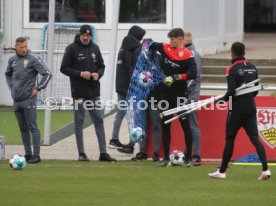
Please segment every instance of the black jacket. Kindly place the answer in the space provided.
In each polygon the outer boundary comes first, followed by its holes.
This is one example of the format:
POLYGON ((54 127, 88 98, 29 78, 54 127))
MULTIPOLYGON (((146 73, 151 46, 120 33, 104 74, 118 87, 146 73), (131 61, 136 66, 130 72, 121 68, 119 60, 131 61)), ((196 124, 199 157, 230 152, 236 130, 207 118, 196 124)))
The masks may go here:
MULTIPOLYGON (((254 99, 258 92, 250 93, 245 95, 237 96, 239 97, 234 97, 237 88, 244 84, 248 83, 256 79, 258 79, 258 73, 256 67, 243 58, 237 58, 232 60, 233 64, 226 69, 227 82, 228 88, 223 100, 228 101, 230 96, 233 98, 232 105, 232 111, 246 114, 255 113, 256 113, 256 107, 254 99)), ((254 86, 256 85, 252 85, 250 86, 254 86)))
POLYGON ((99 77, 102 77, 104 73, 105 67, 101 53, 99 47, 95 44, 90 41, 88 45, 84 45, 80 40, 79 35, 76 35, 74 42, 67 46, 65 53, 62 60, 60 71, 64 74, 70 77, 71 91, 72 97, 79 98, 86 98, 98 96, 100 95, 100 84, 99 80, 96 81, 91 78, 90 80, 86 80, 81 77, 81 71, 90 71, 91 73, 96 72, 99 74, 99 77))
POLYGON ((140 41, 143 37, 145 33, 145 31, 141 28, 137 26, 133 26, 129 31, 128 35, 123 39, 121 47, 118 56, 117 60, 116 77, 116 92, 126 96, 127 91, 128 89, 132 74, 136 64, 137 59, 139 55, 141 49, 141 45, 140 41))
MULTIPOLYGON (((158 43, 154 42, 151 46, 150 48, 157 51, 161 54, 162 58, 161 59, 161 63, 160 67, 166 76, 169 76, 177 74, 181 74, 186 73, 187 75, 187 80, 195 79, 197 76, 197 71, 195 62, 194 58, 191 54, 190 57, 183 60, 176 60, 169 57, 165 51, 163 43, 158 43)), ((171 86, 172 87, 168 87, 163 84, 158 85, 158 91, 163 92, 171 94, 177 97, 185 97, 188 95, 187 92, 187 81, 185 80, 179 80, 174 82, 171 86)), ((188 49, 186 49, 184 55, 191 53, 188 49)))

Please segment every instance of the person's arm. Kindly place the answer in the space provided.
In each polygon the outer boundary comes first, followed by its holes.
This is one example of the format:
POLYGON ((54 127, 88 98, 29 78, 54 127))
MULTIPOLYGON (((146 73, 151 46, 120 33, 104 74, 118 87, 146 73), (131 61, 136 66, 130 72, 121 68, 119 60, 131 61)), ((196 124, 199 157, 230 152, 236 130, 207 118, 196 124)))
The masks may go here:
POLYGON ((50 71, 47 67, 47 65, 43 63, 41 59, 37 56, 34 56, 33 68, 41 75, 42 75, 42 79, 40 81, 37 85, 36 89, 39 91, 40 91, 40 90, 45 88, 52 77, 52 75, 50 71))
MULTIPOLYGON (((188 67, 186 74, 186 79, 185 78, 184 76, 183 79, 184 80, 189 80, 198 78, 197 77, 197 70, 195 61, 194 57, 187 59, 188 67)), ((182 73, 181 75, 183 75, 182 73)))
MULTIPOLYGON (((257 96, 259 92, 260 91, 257 91, 253 93, 253 97, 257 96)), ((256 79, 260 78, 258 76, 258 72, 256 72, 256 79)), ((258 86, 259 84, 259 82, 257 82, 257 84, 256 82, 254 86, 258 86)), ((256 70, 257 70, 257 69, 256 68, 256 70)))
POLYGON ((13 86, 12 81, 13 68, 11 66, 11 60, 9 59, 7 68, 5 73, 6 81, 10 90, 11 90, 12 86, 13 86))
POLYGON ((149 48, 153 50, 157 51, 162 54, 164 52, 163 47, 163 43, 161 43, 153 42, 149 48))
POLYGON ((190 58, 186 60, 187 62, 188 68, 186 72, 187 73, 176 74, 169 76, 165 77, 163 81, 164 84, 170 87, 175 81, 179 81, 180 80, 184 81, 194 79, 196 79, 197 75, 197 71, 196 66, 194 59, 195 58, 190 58))
POLYGON ((234 69, 232 68, 228 74, 225 75, 229 75, 227 77, 227 91, 223 98, 222 98, 219 100, 228 101, 230 96, 233 97, 235 96, 236 90, 236 82, 234 76, 234 69))
POLYGON ((102 57, 101 51, 100 51, 99 47, 97 47, 98 49, 98 57, 97 68, 97 72, 99 75, 99 80, 103 75, 105 70, 105 66, 104 61, 102 57))
POLYGON ((82 72, 80 70, 74 69, 72 67, 73 62, 73 58, 74 58, 72 49, 69 45, 65 50, 65 52, 62 61, 60 69, 61 73, 62 73, 70 77, 80 78, 84 78, 82 76, 82 72))

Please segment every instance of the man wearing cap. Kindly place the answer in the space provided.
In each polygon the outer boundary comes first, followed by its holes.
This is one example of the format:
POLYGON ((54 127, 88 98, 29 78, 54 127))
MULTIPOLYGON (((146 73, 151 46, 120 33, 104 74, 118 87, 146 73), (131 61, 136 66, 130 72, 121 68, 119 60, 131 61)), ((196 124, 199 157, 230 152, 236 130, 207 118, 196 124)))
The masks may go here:
POLYGON ((71 88, 71 92, 74 102, 73 104, 74 108, 74 124, 77 146, 79 154, 79 161, 89 161, 89 160, 84 151, 83 135, 83 127, 85 112, 87 109, 94 124, 99 145, 100 154, 99 161, 104 161, 113 162, 117 160, 113 158, 106 152, 106 147, 105 132, 103 122, 103 108, 100 102, 100 84, 99 79, 103 76, 105 68, 104 62, 99 48, 96 44, 92 42, 92 30, 90 25, 81 25, 79 33, 75 37, 74 42, 67 46, 62 61, 60 71, 64 74, 70 77, 71 88))

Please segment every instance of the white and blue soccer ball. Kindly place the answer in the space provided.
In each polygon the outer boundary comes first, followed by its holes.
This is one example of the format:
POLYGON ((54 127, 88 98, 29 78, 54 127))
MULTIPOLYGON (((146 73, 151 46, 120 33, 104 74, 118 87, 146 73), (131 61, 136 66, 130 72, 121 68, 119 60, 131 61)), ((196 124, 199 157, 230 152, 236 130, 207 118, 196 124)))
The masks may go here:
POLYGON ((179 150, 173 150, 170 155, 169 157, 170 159, 170 164, 174 166, 179 166, 184 164, 184 160, 185 156, 183 152, 179 150))
POLYGON ((17 170, 22 170, 26 165, 26 160, 23 156, 19 155, 15 155, 10 159, 9 163, 11 168, 17 170))
POLYGON ((143 131, 141 127, 136 127, 130 130, 130 135, 131 139, 135 142, 139 142, 143 140, 144 136, 143 131))
POLYGON ((151 72, 147 71, 144 71, 140 73, 139 76, 139 84, 143 87, 147 87, 152 83, 153 83, 152 75, 151 72))

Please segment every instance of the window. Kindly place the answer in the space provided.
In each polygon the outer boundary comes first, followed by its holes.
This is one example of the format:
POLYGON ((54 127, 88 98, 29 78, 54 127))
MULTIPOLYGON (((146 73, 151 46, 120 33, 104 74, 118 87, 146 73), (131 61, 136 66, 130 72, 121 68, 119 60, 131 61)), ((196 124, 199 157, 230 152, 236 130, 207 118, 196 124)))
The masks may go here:
MULTIPOLYGON (((121 0, 120 4, 119 29, 128 29, 131 25, 139 23, 143 28, 159 29, 170 28, 172 16, 171 9, 172 11, 172 0, 121 0)), ((92 23, 98 29, 108 29, 111 27, 112 17, 113 1, 109 0, 56 0, 55 11, 55 23, 62 23, 74 24, 83 23, 92 23)), ((41 28, 48 23, 49 0, 24 0, 24 28, 41 28)))
MULTIPOLYGON (((110 1, 106 0, 55 0, 55 22, 58 23, 78 24, 81 23, 92 23, 98 28, 106 28, 108 23, 106 19, 112 19, 109 17, 112 12, 112 7, 110 1)), ((41 28, 48 23, 49 4, 49 0, 24 0, 24 28, 41 28)))
POLYGON ((122 23, 162 23, 162 24, 166 23, 166 0, 121 0, 120 7, 120 11, 119 22, 122 23))
MULTIPOLYGON (((89 22, 93 23, 94 22, 101 23, 105 22, 105 0, 77 0, 79 1, 71 0, 56 0, 55 11, 55 22, 68 23, 78 23, 89 22)), ((30 13, 29 18, 29 22, 33 23, 38 22, 44 22, 44 23, 48 22, 49 0, 30 0, 29 9, 30 13)))

